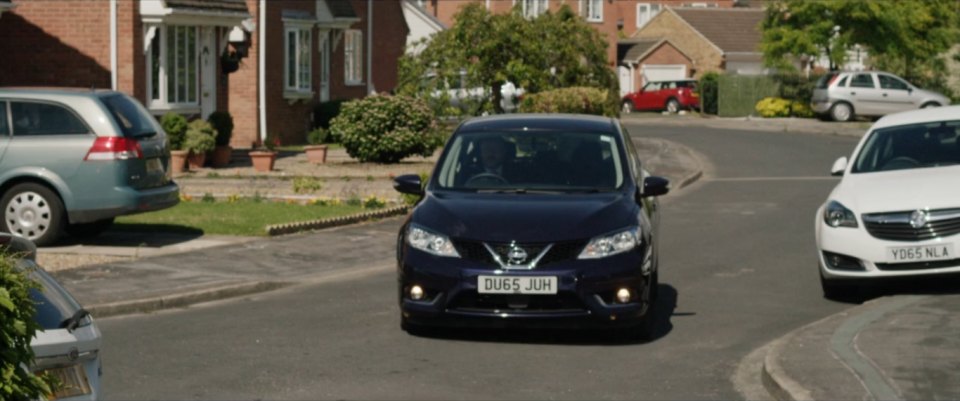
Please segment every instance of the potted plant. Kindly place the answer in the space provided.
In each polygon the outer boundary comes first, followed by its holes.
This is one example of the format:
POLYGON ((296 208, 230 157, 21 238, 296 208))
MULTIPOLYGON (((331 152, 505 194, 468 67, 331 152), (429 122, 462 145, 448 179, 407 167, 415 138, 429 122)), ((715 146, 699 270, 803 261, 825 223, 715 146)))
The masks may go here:
POLYGON ((268 172, 273 170, 273 168, 277 154, 274 150, 276 146, 279 146, 279 138, 268 138, 263 143, 253 149, 249 153, 254 169, 261 172, 268 172))
POLYGON ((199 168, 203 167, 207 152, 212 151, 216 145, 216 139, 217 132, 209 122, 202 120, 195 120, 189 124, 184 141, 184 148, 190 152, 187 159, 190 168, 199 168))
POLYGON ((325 143, 328 136, 327 132, 323 127, 318 127, 308 133, 307 139, 308 145, 304 147, 305 152, 309 162, 316 164, 320 164, 325 163, 327 154, 328 147, 325 143))
POLYGON ((161 118, 161 123, 162 127, 166 133, 168 142, 168 147, 170 150, 170 171, 171 175, 176 175, 181 174, 185 171, 186 161, 189 152, 183 148, 185 136, 188 127, 188 123, 185 117, 177 113, 169 112, 161 118))
POLYGON ((210 155, 212 167, 218 168, 227 166, 229 164, 232 151, 230 146, 230 142, 234 125, 232 117, 229 112, 218 111, 211 114, 207 120, 217 132, 216 139, 216 146, 210 155))

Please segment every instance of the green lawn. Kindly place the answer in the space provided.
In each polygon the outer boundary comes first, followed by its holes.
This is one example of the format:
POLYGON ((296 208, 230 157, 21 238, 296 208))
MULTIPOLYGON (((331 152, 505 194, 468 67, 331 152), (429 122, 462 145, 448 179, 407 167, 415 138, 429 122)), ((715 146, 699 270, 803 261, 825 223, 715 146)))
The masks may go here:
POLYGON ((131 231, 151 231, 178 232, 192 234, 207 234, 253 236, 266 235, 264 228, 268 225, 322 219, 355 214, 370 211, 361 206, 339 205, 303 205, 264 201, 241 200, 233 202, 219 201, 214 203, 198 201, 183 202, 172 208, 154 212, 118 217, 112 229, 131 231))

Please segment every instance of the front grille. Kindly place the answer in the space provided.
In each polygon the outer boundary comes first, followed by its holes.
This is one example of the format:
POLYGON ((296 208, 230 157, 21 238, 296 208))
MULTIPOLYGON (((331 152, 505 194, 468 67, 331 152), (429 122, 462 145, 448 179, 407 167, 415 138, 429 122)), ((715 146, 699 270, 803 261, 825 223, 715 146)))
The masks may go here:
POLYGON ((461 293, 449 304, 448 309, 466 312, 498 313, 503 312, 580 312, 586 310, 585 305, 572 293, 562 293, 555 295, 523 295, 501 294, 479 294, 474 291, 466 291, 461 293))
POLYGON ((877 238, 886 240, 911 242, 951 236, 960 233, 960 209, 950 209, 946 210, 936 210, 927 212, 929 217, 927 222, 921 226, 915 228, 911 224, 911 219, 914 211, 867 214, 862 215, 865 227, 870 234, 877 238))
POLYGON ((876 263, 876 267, 880 270, 887 271, 904 271, 919 270, 954 267, 960 267, 960 259, 949 260, 925 262, 897 263, 876 263))
MULTIPOLYGON (((459 254, 465 259, 478 262, 493 268, 501 268, 487 248, 488 245, 499 257, 504 263, 508 260, 507 256, 511 243, 486 243, 475 241, 468 241, 456 240, 454 244, 459 254)), ((586 243, 582 241, 567 241, 552 244, 551 248, 537 263, 538 268, 552 264, 576 259, 586 243)), ((525 263, 529 263, 550 244, 515 244, 523 249, 529 256, 525 263)))

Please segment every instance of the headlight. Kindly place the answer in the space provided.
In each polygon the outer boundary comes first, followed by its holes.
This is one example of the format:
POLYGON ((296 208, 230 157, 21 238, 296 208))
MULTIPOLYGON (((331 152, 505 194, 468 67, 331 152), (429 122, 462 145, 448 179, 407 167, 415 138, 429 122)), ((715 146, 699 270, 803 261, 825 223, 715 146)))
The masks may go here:
POLYGON ((639 228, 635 227, 614 234, 593 238, 579 255, 578 259, 596 259, 610 256, 629 251, 633 249, 640 244, 641 238, 639 234, 639 228))
POLYGON ((411 225, 408 229, 406 238, 409 245, 415 248, 434 255, 448 257, 460 257, 449 238, 443 235, 433 233, 419 227, 411 225))
POLYGON ((858 224, 854 213, 838 202, 834 201, 830 201, 824 209, 824 222, 831 227, 846 227, 857 228, 858 224))

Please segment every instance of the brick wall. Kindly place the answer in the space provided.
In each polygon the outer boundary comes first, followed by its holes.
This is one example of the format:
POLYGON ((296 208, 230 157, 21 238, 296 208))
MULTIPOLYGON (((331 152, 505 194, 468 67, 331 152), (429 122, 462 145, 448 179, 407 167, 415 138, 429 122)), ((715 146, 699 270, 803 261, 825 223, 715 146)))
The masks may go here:
POLYGON ((109 2, 97 0, 48 0, 44 1, 19 1, 13 11, 4 13, 0 26, 0 54, 5 55, 0 67, 0 85, 84 87, 110 88, 111 82, 110 63, 109 2))
MULTIPOLYGON (((247 58, 242 59, 238 70, 228 75, 226 79, 227 83, 225 87, 227 94, 224 98, 227 102, 226 108, 234 119, 234 129, 230 145, 237 148, 249 148, 257 141, 259 130, 258 87, 259 31, 255 31, 248 34, 250 45, 247 58)), ((246 0, 248 9, 259 29, 260 21, 258 0, 246 0)))
POLYGON ((402 16, 402 7, 399 1, 379 1, 375 0, 373 10, 373 23, 374 29, 372 41, 374 47, 372 56, 373 60, 373 80, 376 91, 381 92, 390 92, 396 88, 398 80, 398 60, 405 52, 406 40, 409 30, 402 16))

